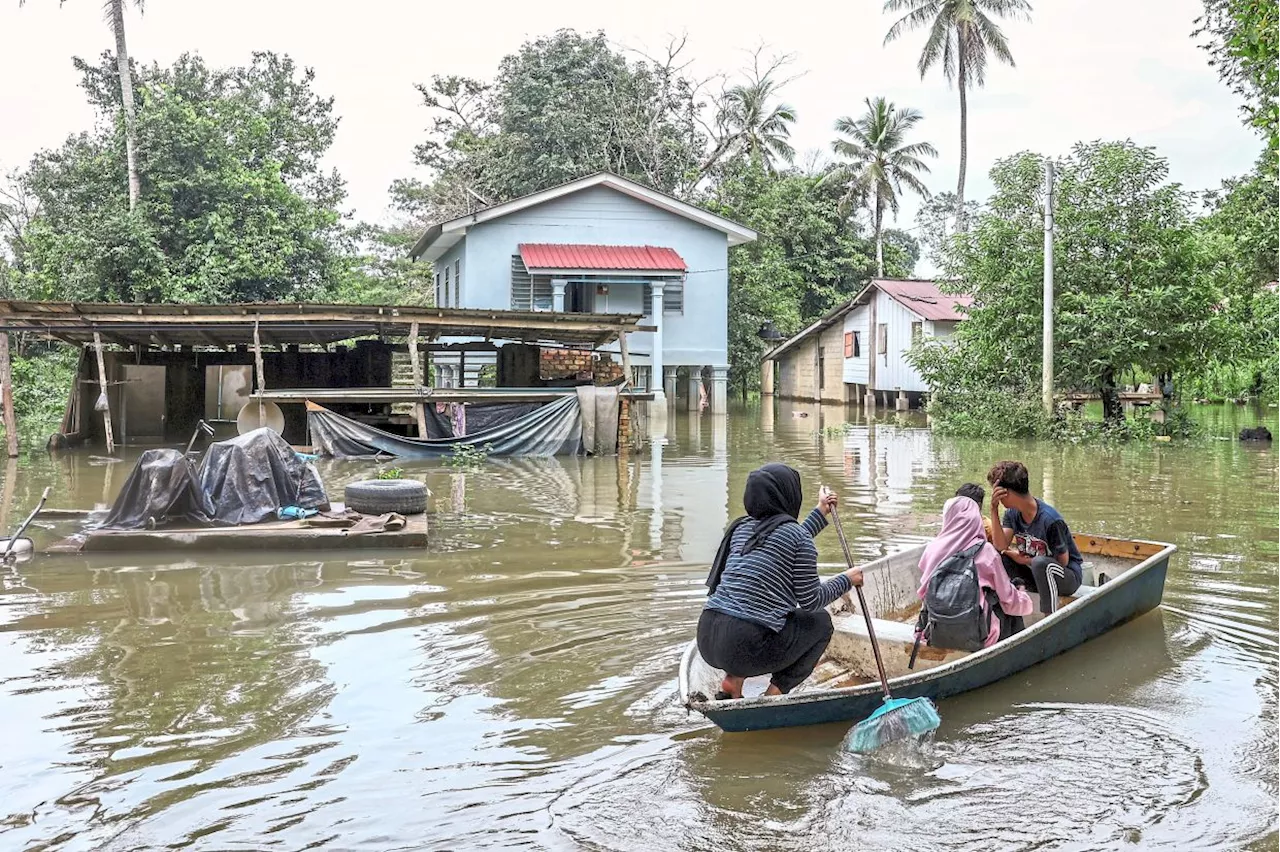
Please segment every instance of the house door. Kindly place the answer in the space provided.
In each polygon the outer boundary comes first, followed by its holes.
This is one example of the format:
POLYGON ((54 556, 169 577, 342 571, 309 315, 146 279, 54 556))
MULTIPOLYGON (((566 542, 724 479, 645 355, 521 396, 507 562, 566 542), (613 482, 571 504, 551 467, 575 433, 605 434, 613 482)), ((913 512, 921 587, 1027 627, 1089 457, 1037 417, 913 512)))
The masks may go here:
POLYGON ((124 364, 121 368, 122 386, 119 419, 119 437, 122 444, 162 443, 165 439, 166 367, 160 366, 124 364))

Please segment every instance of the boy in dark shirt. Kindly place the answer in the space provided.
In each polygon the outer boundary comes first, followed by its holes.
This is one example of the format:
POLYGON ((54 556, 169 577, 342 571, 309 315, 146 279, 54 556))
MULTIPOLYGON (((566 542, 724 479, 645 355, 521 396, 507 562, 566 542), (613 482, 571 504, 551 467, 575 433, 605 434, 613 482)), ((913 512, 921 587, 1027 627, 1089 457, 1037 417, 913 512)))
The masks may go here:
POLYGON ((1050 505, 1029 494, 1029 475, 1025 465, 1016 461, 1003 461, 996 464, 988 474, 988 481, 993 487, 991 505, 992 543, 1001 554, 1005 569, 1013 580, 1021 580, 1029 590, 1040 592, 1042 613, 1051 614, 1057 610, 1059 595, 1072 595, 1082 583, 1082 557, 1062 516, 1050 505), (1006 508, 1002 517, 999 511, 1002 505, 1006 508))

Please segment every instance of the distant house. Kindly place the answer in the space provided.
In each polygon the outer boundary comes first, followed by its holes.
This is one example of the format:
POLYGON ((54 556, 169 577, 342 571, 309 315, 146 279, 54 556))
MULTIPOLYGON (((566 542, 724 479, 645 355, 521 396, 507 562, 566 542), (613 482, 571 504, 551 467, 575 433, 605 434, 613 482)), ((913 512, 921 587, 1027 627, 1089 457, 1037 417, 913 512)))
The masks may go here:
MULTIPOLYGON (((637 386, 674 395, 677 367, 687 366, 700 387, 704 367, 710 368, 712 411, 725 409, 727 372, 728 248, 755 240, 757 234, 749 228, 616 175, 602 172, 434 225, 425 232, 410 251, 414 260, 433 263, 437 305, 456 308, 644 315, 642 325, 658 327, 656 331, 628 334, 627 344, 637 386)), ((691 398, 696 405, 697 391, 691 387, 691 398)))
POLYGON ((763 361, 764 390, 789 399, 843 403, 863 401, 868 394, 874 395, 874 405, 891 406, 900 394, 914 405, 930 390, 914 367, 906 361, 906 353, 920 337, 949 337, 964 316, 963 308, 972 302, 971 297, 943 294, 932 281, 879 279, 871 281, 858 295, 764 355, 763 361))

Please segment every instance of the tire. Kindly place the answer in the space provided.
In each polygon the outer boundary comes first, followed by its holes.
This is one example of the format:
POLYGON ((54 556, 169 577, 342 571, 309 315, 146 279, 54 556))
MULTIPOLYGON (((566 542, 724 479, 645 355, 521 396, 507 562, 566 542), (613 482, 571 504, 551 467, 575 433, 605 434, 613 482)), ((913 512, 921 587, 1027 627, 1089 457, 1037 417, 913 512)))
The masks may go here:
POLYGON ((404 479, 388 480, 371 480, 352 483, 345 486, 345 506, 362 514, 377 515, 393 512, 404 515, 425 513, 427 506, 427 488, 421 481, 404 479))

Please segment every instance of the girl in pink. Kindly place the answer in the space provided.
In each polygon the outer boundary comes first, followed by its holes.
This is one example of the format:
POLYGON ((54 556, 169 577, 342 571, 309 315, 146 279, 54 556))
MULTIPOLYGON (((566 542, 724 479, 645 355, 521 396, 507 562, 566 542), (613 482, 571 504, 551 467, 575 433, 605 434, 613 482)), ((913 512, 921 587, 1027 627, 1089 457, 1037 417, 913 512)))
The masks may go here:
MULTIPOLYGON (((952 497, 944 505, 942 530, 926 548, 919 562, 922 576, 918 596, 923 600, 932 572, 947 558, 978 543, 984 543, 974 559, 981 587, 993 590, 998 598, 1001 611, 1010 619, 1030 614, 1035 606, 1032 599, 1024 590, 1013 585, 1003 567, 999 554, 986 539, 979 505, 969 497, 952 497)), ((1002 638, 1000 613, 993 611, 989 612, 990 626, 984 646, 989 647, 1002 638)))

